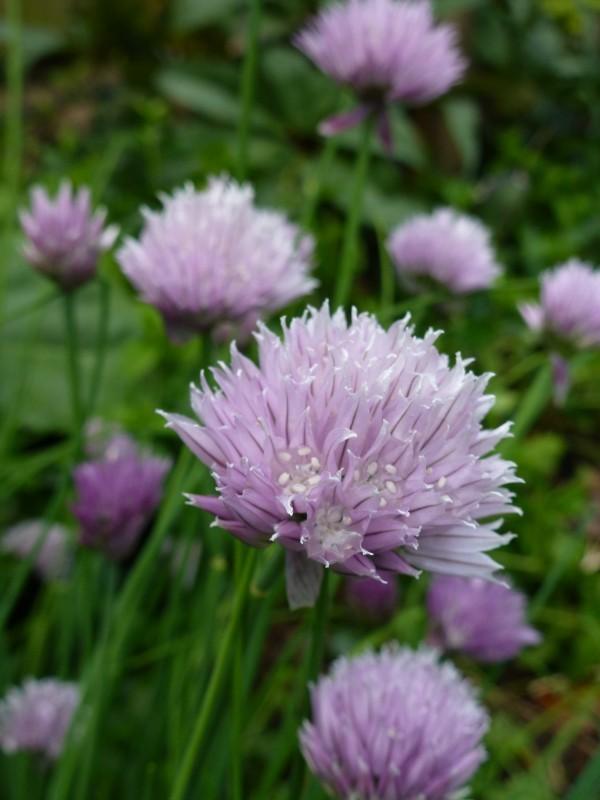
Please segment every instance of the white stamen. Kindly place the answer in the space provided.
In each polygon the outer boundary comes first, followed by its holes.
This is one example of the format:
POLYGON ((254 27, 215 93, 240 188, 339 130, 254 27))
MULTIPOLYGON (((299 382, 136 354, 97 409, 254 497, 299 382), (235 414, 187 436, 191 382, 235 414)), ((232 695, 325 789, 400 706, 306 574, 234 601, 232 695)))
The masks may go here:
POLYGON ((291 461, 292 457, 290 453, 285 451, 279 453, 279 457, 281 461, 286 463, 290 461, 291 461))
POLYGON ((391 481, 389 480, 385 482, 385 488, 391 493, 396 493, 396 485, 391 481))
POLYGON ((283 486, 284 485, 290 480, 290 476, 288 472, 284 472, 279 476, 278 481, 279 485, 283 486))
POLYGON ((311 452, 311 448, 306 446, 301 446, 303 447, 298 448, 297 452, 299 456, 305 456, 310 454, 311 452))
POLYGON ((385 467, 386 472, 389 474, 396 474, 397 470, 395 466, 391 464, 387 464, 385 467))
POLYGON ((367 474, 370 478, 371 477, 377 473, 378 469, 378 463, 376 462, 371 462, 367 467, 367 474))
POLYGON ((291 488, 294 493, 301 494, 305 493, 307 491, 307 487, 303 484, 299 483, 294 483, 291 488))

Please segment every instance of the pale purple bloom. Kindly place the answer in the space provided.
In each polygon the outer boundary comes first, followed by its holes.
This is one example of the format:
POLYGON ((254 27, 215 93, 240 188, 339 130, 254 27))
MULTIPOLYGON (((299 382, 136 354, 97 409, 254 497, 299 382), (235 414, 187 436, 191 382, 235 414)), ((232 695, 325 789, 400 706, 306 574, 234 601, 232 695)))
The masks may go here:
POLYGON ((48 525, 44 520, 27 520, 10 527, 0 540, 0 551, 16 556, 22 559, 26 559, 42 539, 43 540, 33 561, 34 568, 43 580, 54 580, 62 578, 67 575, 71 562, 68 531, 65 527, 59 524, 48 525))
POLYGON ((463 75, 466 63, 457 46, 457 36, 453 26, 435 23, 430 3, 423 0, 345 0, 326 7, 295 37, 295 44, 323 71, 339 83, 354 89, 360 100, 359 108, 324 121, 319 128, 322 135, 332 135, 357 124, 372 113, 380 114, 380 136, 389 150, 391 137, 386 111, 387 104, 399 101, 410 104, 423 104, 448 91, 463 75))
POLYGON ((396 572, 417 575, 419 569, 469 575, 488 575, 499 567, 485 552, 511 540, 511 534, 499 535, 500 515, 516 511, 506 484, 516 481, 512 465, 491 451, 509 432, 509 423, 488 431, 481 422, 495 401, 485 390, 490 374, 479 377, 467 370, 468 363, 458 355, 454 366, 434 347, 438 334, 430 330, 422 340, 414 335, 407 318, 384 330, 373 315, 353 313, 349 325, 342 309, 331 315, 327 304, 283 325, 282 339, 261 325, 258 332, 259 367, 231 346, 231 369, 223 364, 211 371, 219 388, 213 390, 203 374, 200 388, 192 387, 191 404, 202 425, 178 414, 165 414, 169 424, 198 458, 212 468, 219 496, 189 496, 189 502, 214 514, 219 525, 250 545, 261 546, 273 541, 350 575, 377 577, 396 572))
POLYGON ((489 230, 478 220, 445 207, 432 213, 414 216, 394 230, 388 240, 387 247, 401 278, 427 277, 446 287, 452 292, 462 294, 489 287, 500 273, 500 268, 496 260, 491 244, 489 230))
POLYGON ((488 716, 479 703, 472 688, 452 664, 439 662, 437 652, 423 648, 414 652, 408 648, 389 647, 378 653, 368 652, 354 658, 341 658, 334 663, 328 675, 321 677, 311 690, 312 720, 304 722, 300 732, 301 748, 311 770, 339 800, 447 800, 465 786, 487 755, 481 741, 489 726, 488 716))
POLYGON ((345 598, 350 607, 362 615, 374 620, 380 619, 390 616, 396 608, 398 596, 398 589, 396 579, 389 575, 386 582, 376 581, 369 578, 347 577, 345 584, 345 598))
POLYGON ((22 686, 10 689, 0 704, 0 748, 7 754, 26 751, 39 753, 50 759, 56 759, 60 754, 75 711, 79 703, 80 695, 78 685, 49 678, 39 680, 27 679, 22 686))
POLYGON ((198 191, 189 183, 170 196, 162 195, 163 209, 157 212, 144 209, 145 225, 139 240, 129 239, 117 255, 123 271, 146 302, 154 306, 161 312, 170 333, 177 340, 199 331, 212 330, 220 339, 235 330, 243 336, 248 334, 259 318, 283 307, 291 301, 312 291, 317 282, 310 275, 313 242, 311 237, 304 235, 279 212, 256 208, 252 186, 238 184, 226 177, 212 177, 204 191, 198 191))
POLYGON ((574 258, 542 274, 540 304, 525 303, 520 306, 520 311, 528 326, 535 331, 547 331, 580 347, 600 347, 600 271, 590 264, 574 258))
POLYGON ((33 267, 55 281, 65 290, 72 290, 94 277, 100 254, 112 246, 119 230, 114 226, 104 227, 106 212, 102 207, 93 212, 89 188, 83 187, 74 192, 69 182, 63 181, 54 201, 40 185, 31 190, 31 209, 20 213, 22 228, 27 238, 24 247, 24 256, 33 267))
POLYGON ((125 451, 118 449, 112 451, 108 449, 103 458, 82 463, 75 470, 76 501, 72 510, 80 524, 80 541, 83 546, 104 551, 109 557, 117 560, 125 558, 131 554, 144 528, 160 502, 164 477, 170 466, 169 459, 152 457, 128 447, 125 451))
POLYGON ((523 594, 505 585, 477 578, 469 579, 447 576, 435 576, 430 586, 427 599, 427 607, 432 623, 431 641, 445 649, 462 651, 480 662, 497 662, 513 658, 526 646, 537 644, 540 640, 540 633, 526 623, 526 600, 523 594))

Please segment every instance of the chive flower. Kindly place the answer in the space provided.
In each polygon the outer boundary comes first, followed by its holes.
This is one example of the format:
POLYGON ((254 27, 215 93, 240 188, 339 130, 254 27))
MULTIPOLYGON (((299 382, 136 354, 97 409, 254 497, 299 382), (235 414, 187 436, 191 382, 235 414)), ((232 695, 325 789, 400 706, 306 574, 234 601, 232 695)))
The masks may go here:
POLYGON ((399 275, 408 285, 413 284, 417 288, 417 278, 428 278, 443 286, 453 293, 462 294, 490 287, 501 271, 492 249, 489 230, 478 220, 448 208, 441 208, 430 214, 416 215, 396 228, 389 237, 387 247, 399 275))
MULTIPOLYGON (((102 550, 109 557, 115 560, 125 559, 132 553, 144 529, 161 500, 163 481, 170 466, 169 459, 152 457, 133 447, 131 441, 127 440, 127 447, 107 447, 104 457, 85 462, 76 467, 74 474, 76 500, 72 510, 80 525, 80 543, 85 547, 102 550)), ((119 442, 125 441, 121 436, 119 442)))
POLYGON ((600 347, 600 271, 590 264, 574 258, 542 274, 540 302, 536 304, 527 303, 520 306, 521 313, 528 326, 534 331, 547 332, 577 347, 600 347))
POLYGON ((379 133, 386 148, 391 149, 391 135, 387 109, 392 104, 398 102, 414 105, 426 103, 447 92, 463 75, 466 63, 457 45, 457 36, 454 26, 436 23, 428 0, 346 0, 326 6, 295 38, 295 45, 324 72, 341 85, 352 88, 360 102, 354 110, 330 118, 321 123, 319 130, 325 136, 334 135, 358 124, 367 117, 376 114, 379 119, 379 133))
POLYGON ((114 226, 105 227, 106 211, 100 207, 93 212, 89 188, 82 187, 75 192, 68 181, 63 181, 54 201, 40 185, 31 190, 31 209, 21 211, 20 220, 26 239, 23 250, 24 256, 33 268, 55 281, 65 291, 73 290, 94 277, 101 252, 111 248, 118 234, 118 228, 114 226))
POLYGON ((433 577, 427 597, 427 608, 432 624, 431 641, 444 649, 460 651, 481 662, 498 662, 513 658, 525 647, 539 643, 541 634, 526 623, 526 599, 523 594, 510 587, 494 582, 478 579, 467 579, 442 575, 433 577))
POLYGON ((495 444, 509 433, 509 424, 486 430, 481 424, 495 399, 485 391, 490 375, 477 376, 467 369, 469 363, 458 355, 453 364, 435 348, 438 333, 429 330, 423 339, 416 337, 406 318, 385 330, 371 314, 353 312, 349 323, 342 309, 331 315, 327 304, 283 325, 281 338, 261 324, 257 330, 258 366, 231 346, 231 367, 222 363, 211 371, 216 387, 202 373, 199 387, 191 387, 191 405, 200 423, 179 414, 165 414, 168 423, 197 457, 213 470, 218 496, 189 495, 189 502, 215 515, 217 524, 253 547, 276 543, 345 574, 382 579, 391 573, 419 574, 419 569, 462 575, 489 575, 499 567, 486 552, 513 538, 497 531, 503 514, 517 511, 506 485, 516 481, 514 465, 493 452, 495 444))
POLYGON ((353 658, 339 658, 326 675, 321 677, 311 689, 312 716, 300 729, 300 741, 302 752, 311 770, 334 796, 343 800, 443 800, 457 796, 487 756, 481 742, 489 726, 488 716, 479 703, 472 688, 451 663, 440 663, 438 653, 428 649, 414 650, 390 646, 380 652, 367 652, 353 658))
POLYGON ((61 754, 65 738, 80 700, 80 693, 76 684, 49 678, 39 680, 27 679, 22 686, 11 688, 0 703, 0 749, 7 754, 22 752, 34 752, 54 761, 61 754))
POLYGON ((163 207, 160 211, 143 210, 145 224, 138 241, 130 237, 118 253, 118 259, 123 271, 145 302, 157 308, 163 317, 170 337, 180 341, 197 332, 211 331, 217 339, 230 338, 232 331, 242 337, 248 334, 258 319, 282 308, 292 301, 312 291, 317 282, 310 276, 313 241, 277 211, 259 209, 255 206, 253 188, 246 184, 238 184, 228 177, 213 177, 202 192, 187 184, 172 195, 161 195, 163 207))

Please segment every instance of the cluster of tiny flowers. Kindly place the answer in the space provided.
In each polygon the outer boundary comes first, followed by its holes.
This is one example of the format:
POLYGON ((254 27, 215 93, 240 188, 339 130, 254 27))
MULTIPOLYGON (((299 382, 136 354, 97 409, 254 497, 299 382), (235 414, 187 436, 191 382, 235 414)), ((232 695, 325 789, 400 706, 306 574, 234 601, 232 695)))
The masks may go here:
POLYGON ((427 607, 432 623, 431 642, 448 650, 458 650, 481 662, 500 662, 514 657, 526 646, 537 644, 540 640, 540 634, 526 623, 526 600, 523 594, 511 588, 494 582, 477 579, 467 579, 449 576, 435 576, 430 586, 427 599, 427 607))
POLYGON ((572 259, 542 274, 540 304, 523 304, 520 309, 522 315, 531 330, 550 332, 579 347, 600 347, 600 270, 595 269, 592 265, 576 259, 572 259))
POLYGON ((322 677, 312 689, 312 720, 304 723, 300 733, 302 751, 312 771, 340 800, 417 800, 445 800, 462 788, 485 758, 481 741, 488 728, 488 717, 476 700, 473 690, 452 665, 439 663, 436 652, 425 649, 417 651, 390 647, 378 653, 369 652, 352 659, 340 658, 333 666, 329 675, 322 677))
POLYGON ((296 36, 295 44, 324 72, 341 84, 352 87, 362 103, 354 112, 325 121, 320 128, 323 135, 331 135, 357 123, 373 111, 383 110, 387 104, 396 101, 418 104, 429 101, 444 93, 463 76, 466 64, 456 44, 456 32, 452 26, 435 24, 430 3, 423 0, 348 0, 329 5, 296 36))
POLYGON ((60 754, 75 711, 79 703, 80 695, 77 685, 53 679, 45 679, 39 680, 27 679, 20 688, 12 688, 0 703, 0 748, 8 754, 24 751, 35 752, 55 760, 60 754))
POLYGON ((444 286, 452 292, 460 294, 489 287, 500 273, 491 244, 489 232, 482 223, 473 218, 456 212, 448 208, 442 208, 429 215, 417 215, 395 229, 388 240, 388 249, 401 278, 427 277, 444 286))
POLYGON ((141 452, 128 437, 121 436, 117 441, 107 445, 101 458, 82 463, 75 470, 76 501, 72 510, 80 525, 80 541, 83 546, 102 550, 111 558, 118 560, 130 555, 152 514, 160 502, 164 477, 170 466, 169 460, 149 456, 141 452))
POLYGON ((310 277, 313 240, 305 236, 279 212, 255 208, 253 189, 248 185, 239 185, 230 179, 213 177, 204 191, 197 191, 190 183, 170 196, 162 196, 163 208, 159 213, 144 209, 145 225, 139 240, 128 239, 118 255, 122 270, 138 291, 144 301, 154 306, 161 312, 171 336, 178 340, 198 331, 212 330, 221 337, 234 330, 240 335, 248 334, 259 318, 312 291, 317 282, 310 277))
POLYGON ((38 547, 33 563, 36 571, 44 580, 54 580, 62 578, 67 575, 71 562, 68 530, 60 524, 49 525, 42 520, 27 520, 11 527, 0 540, 0 551, 25 559, 38 547))
POLYGON ((223 364, 212 372, 219 389, 213 389, 203 374, 200 388, 192 387, 192 406, 203 425, 180 415, 166 414, 167 420, 195 455, 212 468, 220 496, 189 496, 189 502, 216 515, 218 524, 249 544, 260 546, 273 541, 345 573, 376 578, 394 572, 416 575, 420 569, 467 575, 490 575, 498 565, 485 553, 512 538, 498 533, 498 516, 515 510, 505 485, 516 480, 511 464, 492 452, 496 443, 508 434, 509 424, 490 430, 482 429, 482 421, 495 399, 484 391, 490 375, 477 377, 458 355, 454 366, 435 348, 436 333, 430 330, 422 340, 414 335, 405 318, 384 330, 372 315, 353 312, 350 324, 341 310, 331 316, 327 304, 283 325, 283 340, 261 325, 258 332, 259 366, 231 347, 231 369, 223 364))
POLYGON ((114 226, 104 227, 106 213, 103 208, 92 211, 90 191, 84 186, 74 193, 69 182, 63 182, 54 202, 42 187, 34 187, 31 192, 31 209, 21 212, 20 219, 26 238, 23 255, 33 267, 55 281, 66 291, 76 288, 94 276, 100 254, 112 246, 119 230, 114 226))

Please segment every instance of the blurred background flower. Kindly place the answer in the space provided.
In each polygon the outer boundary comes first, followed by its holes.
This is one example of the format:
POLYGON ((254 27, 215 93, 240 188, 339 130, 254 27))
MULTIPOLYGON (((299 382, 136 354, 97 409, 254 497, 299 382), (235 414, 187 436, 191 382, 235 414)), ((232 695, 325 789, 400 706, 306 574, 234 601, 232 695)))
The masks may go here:
POLYGON ((299 731, 302 751, 311 769, 334 795, 342 800, 355 797, 409 800, 419 797, 443 800, 464 787, 486 756, 482 741, 488 727, 487 714, 479 704, 474 691, 451 664, 440 664, 435 652, 424 649, 413 651, 407 648, 389 647, 378 653, 368 652, 353 658, 342 658, 335 662, 327 675, 321 677, 311 691, 312 716, 299 731))
POLYGON ((170 196, 162 195, 163 209, 160 213, 144 209, 145 225, 139 241, 129 238, 118 254, 120 265, 145 302, 155 306, 162 314, 171 337, 177 340, 202 331, 213 331, 217 338, 229 338, 235 332, 241 339, 246 339, 258 319, 282 308, 295 299, 311 292, 317 282, 310 276, 313 242, 279 212, 259 209, 254 204, 254 194, 250 185, 239 185, 229 178, 212 177, 204 191, 196 191, 190 183, 170 196))
POLYGON ((38 753, 49 759, 57 759, 61 753, 65 737, 69 729, 73 715, 79 703, 79 690, 76 684, 66 682, 51 678, 26 680, 21 687, 11 688, 0 703, 0 747, 7 754, 27 751, 38 753))
POLYGON ((90 192, 87 187, 81 187, 75 193, 69 181, 63 181, 53 201, 44 188, 37 186, 31 190, 31 208, 20 213, 21 224, 26 237, 24 256, 31 266, 56 282, 66 291, 74 289, 91 279, 96 271, 98 260, 102 252, 111 248, 119 232, 116 226, 105 227, 106 211, 101 208, 93 211, 90 192))
POLYGON ((427 607, 431 622, 430 642, 446 650, 458 650, 481 662, 498 662, 513 658, 525 647, 538 644, 541 640, 540 633, 528 624, 526 618, 526 599, 523 594, 508 586, 476 578, 468 579, 450 576, 433 576, 427 596, 427 607))

